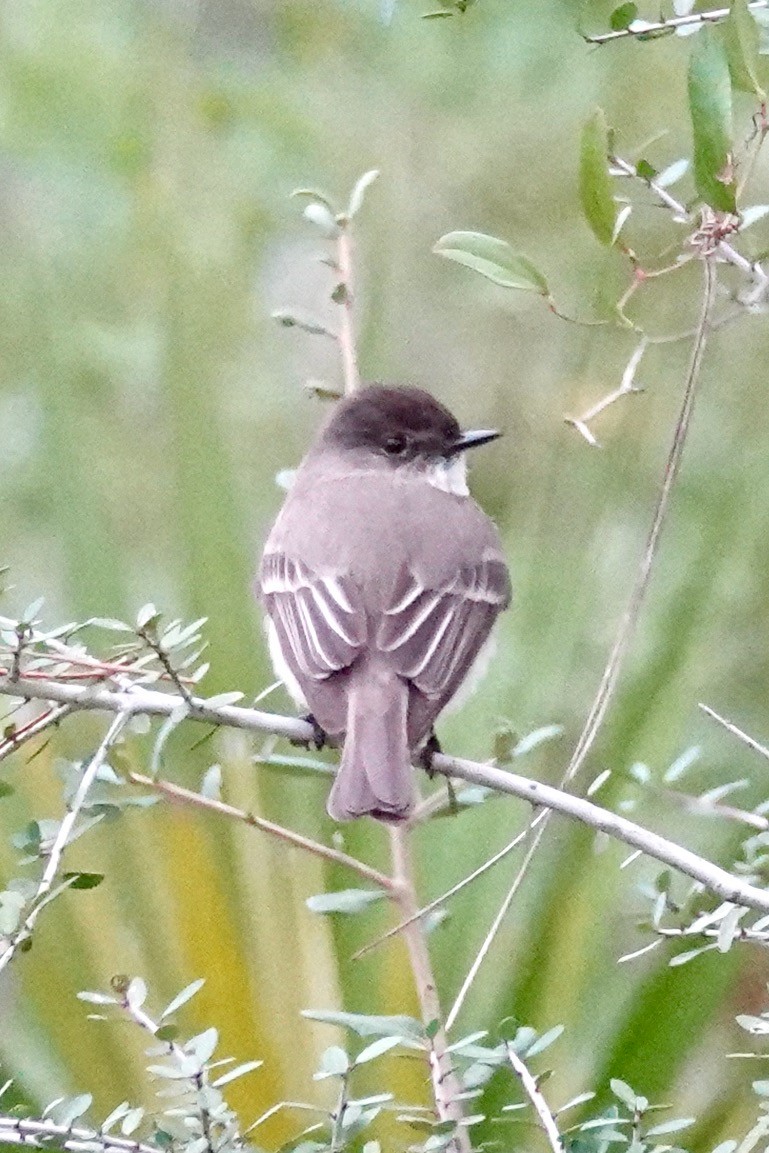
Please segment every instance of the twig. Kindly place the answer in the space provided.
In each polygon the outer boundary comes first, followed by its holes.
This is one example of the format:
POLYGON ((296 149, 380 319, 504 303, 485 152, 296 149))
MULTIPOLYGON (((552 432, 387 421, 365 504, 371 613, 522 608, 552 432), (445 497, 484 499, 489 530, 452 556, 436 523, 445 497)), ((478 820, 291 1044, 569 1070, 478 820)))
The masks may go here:
POLYGON ((713 719, 743 743, 756 752, 767 759, 769 759, 769 748, 759 742, 745 732, 732 722, 722 716, 709 706, 700 702, 699 707, 704 713, 713 719))
POLYGON ((423 918, 429 913, 443 904, 506 857, 525 840, 529 833, 529 826, 510 842, 486 861, 480 866, 449 889, 423 906, 415 913, 387 931, 376 939, 364 946, 352 955, 352 960, 358 960, 378 946, 401 932, 414 921, 423 918))
MULTIPOLYGON (((769 893, 749 885, 703 858, 620 816, 562 790, 486 764, 438 754, 432 759, 436 771, 525 800, 536 808, 551 809, 603 832, 690 876, 716 895, 757 910, 769 912, 769 893)), ((124 690, 109 690, 99 686, 22 680, 18 685, 10 685, 0 677, 0 695, 14 695, 71 704, 77 709, 96 710, 133 715, 168 716, 183 705, 183 698, 167 693, 134 686, 124 690)), ((189 720, 255 732, 266 732, 301 741, 312 740, 312 726, 299 719, 231 705, 210 707, 196 697, 189 713, 189 720)))
MULTIPOLYGON (((640 180, 651 190, 664 206, 672 212, 675 217, 683 223, 692 224, 692 217, 683 203, 678 200, 655 180, 639 174, 635 166, 613 154, 610 159, 616 174, 640 180)), ((764 294, 769 286, 769 276, 759 263, 750 261, 725 240, 719 237, 714 249, 720 258, 734 266, 747 277, 756 283, 757 291, 764 294)))
MULTIPOLYGON (((628 27, 596 35, 583 34, 583 38, 590 44, 601 44, 630 37, 649 37, 684 27, 718 22, 728 17, 730 8, 723 8, 677 16, 654 22, 639 20, 632 21, 628 27)), ((767 0, 751 0, 747 7, 751 10, 758 10, 767 8, 767 0)))
MULTIPOLYGON (((206 1084, 203 1061, 187 1071, 190 1064, 190 1055, 178 1044, 173 1040, 163 1042, 167 1056, 173 1058, 177 1065, 180 1076, 173 1079, 189 1081, 194 1094, 195 1105, 207 1153, 214 1153, 215 1147, 212 1128, 216 1123, 208 1097, 205 1093, 206 1084)), ((131 995, 132 981, 122 977, 119 990, 120 1007, 137 1025, 155 1037, 160 1029, 160 1023, 155 1021, 131 995)))
POLYGON ((160 639, 148 627, 140 627, 135 630, 137 635, 150 648, 157 658, 169 679, 175 686, 188 705, 192 700, 192 694, 174 666, 160 639))
POLYGON ((130 772, 129 777, 132 783, 157 791, 171 799, 203 808, 258 829, 287 843, 356 872, 360 876, 380 887, 391 896, 394 888, 392 880, 387 875, 343 852, 322 844, 266 819, 213 798, 209 798, 167 781, 154 779, 141 774, 130 772))
MULTIPOLYGON (((574 819, 640 850, 647 855, 703 884, 706 889, 725 899, 757 910, 769 912, 769 891, 752 886, 687 849, 619 815, 560 789, 486 765, 441 755, 435 757, 433 763, 437 771, 525 799, 535 807, 554 811, 574 819)), ((544 815, 539 821, 544 824, 544 815)))
POLYGON ((423 1022, 431 1031, 430 1068, 433 1092, 439 1119, 443 1121, 453 1121, 457 1126, 452 1144, 457 1153, 471 1153, 471 1143, 467 1129, 462 1126, 463 1112, 459 1099, 460 1089, 447 1048, 447 1042, 435 980, 423 927, 414 915, 418 913, 408 831, 397 825, 390 828, 391 853, 396 891, 395 899, 403 917, 408 923, 404 931, 423 1022))
MULTIPOLYGON (((702 257, 705 280, 701 313, 685 383, 683 400, 666 465, 662 486, 628 606, 621 621, 601 681, 578 740, 562 779, 564 786, 573 779, 586 759, 601 726, 615 689, 626 653, 636 629, 656 554, 661 529, 664 522, 687 435, 707 336, 709 321, 715 297, 716 278, 712 256, 708 253, 702 257)), ((535 814, 531 827, 537 829, 535 838, 465 979, 450 1016, 453 1021, 500 927, 512 900, 541 841, 550 819, 550 811, 535 814)))
POLYGON ((57 724, 65 716, 71 712, 71 707, 67 705, 60 705, 48 710, 33 720, 9 733, 0 744, 0 761, 19 749, 22 745, 48 728, 57 724))
POLYGON ((506 1048, 509 1061, 524 1090, 540 1120, 543 1129, 553 1153, 563 1153, 563 1142, 555 1118, 539 1088, 536 1080, 522 1060, 515 1051, 511 1043, 507 1041, 506 1048))
MULTIPOLYGON (((446 1020, 446 1029, 450 1030, 457 1018, 487 954, 500 928, 526 873, 529 864, 539 845, 545 827, 542 823, 537 830, 514 879, 485 937, 483 942, 466 975, 446 1020)), ((530 835, 534 827, 533 822, 525 832, 523 836, 530 835)))
POLYGON ((661 530, 666 517, 673 487, 676 479, 688 433, 716 290, 716 275, 712 255, 703 255, 704 286, 701 312, 684 386, 683 398, 664 472, 663 481, 629 603, 621 622, 597 692, 564 775, 564 783, 572 780, 583 764, 597 735, 614 692, 628 647, 636 629, 657 551, 661 530))
POLYGON ((49 1119, 41 1120, 0 1115, 0 1143, 49 1149, 53 1141, 74 1153, 146 1153, 160 1153, 159 1146, 101 1133, 94 1129, 58 1125, 49 1119))
POLYGON ((641 340, 632 354, 626 366, 618 387, 592 406, 579 418, 564 418, 566 423, 578 430, 594 446, 599 447, 598 443, 589 428, 589 423, 597 416, 623 396, 642 391, 635 384, 635 378, 638 367, 649 343, 648 337, 644 336, 641 340))
POLYGON ((78 816, 85 802, 88 792, 105 760, 110 748, 129 719, 129 714, 118 711, 101 743, 83 772, 74 796, 69 804, 68 810, 60 825, 48 854, 48 860, 32 901, 32 907, 26 918, 11 937, 4 952, 0 956, 0 972, 8 965, 20 945, 29 938, 40 911, 44 906, 44 899, 51 889, 60 866, 63 854, 78 816))
POLYGON ((354 326, 354 313, 352 244, 349 221, 340 227, 337 242, 337 263, 341 289, 341 319, 337 340, 342 361, 345 394, 349 395, 361 388, 357 360, 354 326))
MULTIPOLYGON (((409 922, 404 932, 416 991, 424 1023, 431 1031, 430 1071, 437 1113, 441 1121, 453 1121, 457 1127, 450 1147, 457 1153, 471 1153, 471 1142, 466 1128, 462 1127, 463 1109, 459 1098, 460 1088, 448 1053, 438 994, 423 926, 415 915, 418 911, 415 877, 410 849, 411 825, 390 827, 392 874, 390 889, 402 917, 409 922)), ((342 316, 338 339, 342 363, 345 395, 349 396, 360 388, 352 308, 353 300, 353 279, 351 242, 348 219, 340 228, 337 243, 337 260, 340 279, 342 316)))

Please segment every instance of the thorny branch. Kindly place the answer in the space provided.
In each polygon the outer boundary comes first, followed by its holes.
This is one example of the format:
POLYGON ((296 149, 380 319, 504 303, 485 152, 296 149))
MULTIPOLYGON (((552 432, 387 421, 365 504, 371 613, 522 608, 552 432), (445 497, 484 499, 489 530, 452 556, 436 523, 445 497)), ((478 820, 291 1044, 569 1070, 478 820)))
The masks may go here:
POLYGON ((547 1104, 534 1076, 530 1072, 524 1062, 515 1051, 512 1045, 508 1042, 506 1047, 509 1061, 538 1117, 551 1149, 555 1153, 563 1153, 563 1142, 555 1118, 547 1104))

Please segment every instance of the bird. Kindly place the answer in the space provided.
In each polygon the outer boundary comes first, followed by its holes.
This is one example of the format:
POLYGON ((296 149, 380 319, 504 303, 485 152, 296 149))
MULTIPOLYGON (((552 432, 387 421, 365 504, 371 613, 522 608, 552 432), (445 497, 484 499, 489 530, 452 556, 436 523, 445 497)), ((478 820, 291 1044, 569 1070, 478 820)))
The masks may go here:
POLYGON ((510 578, 497 527, 468 493, 465 453, 502 435, 496 430, 463 431, 453 413, 429 393, 416 387, 370 384, 337 401, 300 466, 264 546, 255 589, 265 608, 269 652, 276 672, 299 708, 308 711, 319 743, 342 744, 341 761, 327 801, 327 813, 338 822, 368 816, 383 822, 405 822, 414 811, 416 797, 412 758, 421 756, 426 763, 438 746, 433 724, 480 661, 496 618, 511 602, 510 578))

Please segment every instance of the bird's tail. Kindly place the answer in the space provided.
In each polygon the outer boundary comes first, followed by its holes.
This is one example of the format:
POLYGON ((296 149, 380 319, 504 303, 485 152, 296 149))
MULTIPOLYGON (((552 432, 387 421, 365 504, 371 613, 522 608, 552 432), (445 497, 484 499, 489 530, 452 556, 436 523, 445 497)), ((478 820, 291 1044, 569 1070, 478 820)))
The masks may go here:
POLYGON ((401 822, 409 816, 414 806, 414 788, 407 734, 408 685, 389 670, 375 670, 369 666, 352 672, 348 693, 347 727, 341 764, 327 801, 327 809, 332 818, 342 821, 368 815, 382 821, 401 822))

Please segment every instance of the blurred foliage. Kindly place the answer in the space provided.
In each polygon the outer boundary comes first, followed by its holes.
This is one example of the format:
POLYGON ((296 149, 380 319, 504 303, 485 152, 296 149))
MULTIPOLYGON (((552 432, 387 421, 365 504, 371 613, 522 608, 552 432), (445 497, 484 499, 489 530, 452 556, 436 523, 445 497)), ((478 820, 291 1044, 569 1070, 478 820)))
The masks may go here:
MULTIPOLYGON (((47 620, 129 615, 150 598, 173 616, 208 616, 211 666, 205 690, 259 692, 272 678, 249 585, 260 542, 282 498, 274 474, 297 463, 321 409, 302 387, 308 376, 339 380, 331 342, 276 327, 269 313, 282 307, 317 309, 328 273, 313 261, 317 241, 286 197, 295 185, 313 183, 341 195, 366 168, 382 170, 358 223, 362 366, 366 376, 427 386, 469 423, 503 426, 507 437, 475 463, 474 491, 504 532, 516 593, 485 690, 441 726, 446 749, 486 758, 500 716, 520 732, 559 721, 566 735, 533 753, 528 772, 557 781, 594 692, 634 575, 678 405, 686 346, 650 348, 640 374, 646 391, 611 408, 596 425, 605 451, 594 451, 563 421, 616 387, 633 346, 634 334, 558 321, 534 294, 508 293, 431 254, 438 236, 462 228, 502 237, 534 261, 564 309, 585 318, 606 316, 627 282, 621 253, 598 245, 580 213, 579 158, 581 128, 598 102, 616 131, 617 147, 662 168, 691 150, 686 91, 689 44, 678 37, 590 50, 577 35, 577 3, 483 0, 448 19, 420 20, 429 4, 375 0, 6 0, 0 10, 0 560, 12 567, 7 612, 44 593, 47 620)), ((98 1118, 125 1098, 148 1099, 140 1037, 85 1019, 76 991, 107 986, 112 973, 142 974, 162 1004, 187 982, 205 976, 207 985, 182 1014, 187 1032, 216 1023, 226 1052, 265 1063, 230 1095, 245 1122, 281 1098, 306 1096, 331 1028, 299 1019, 301 1008, 413 1014, 410 976, 399 941, 352 963, 351 954, 390 923, 381 903, 356 917, 318 917, 304 899, 350 880, 243 828, 160 805, 97 830, 68 853, 69 867, 105 871, 105 885, 60 900, 41 921, 33 948, 0 982, 0 1061, 31 1101, 88 1089, 98 1118)), ((560 1101, 615 1076, 674 1103, 677 1115, 708 1111, 693 1150, 745 1131, 753 1114, 745 1065, 722 1056, 740 1044, 733 1014, 763 1008, 766 956, 746 949, 670 970, 662 950, 617 969, 616 957, 639 944, 635 883, 650 867, 618 872, 619 848, 599 854, 588 832, 556 821, 459 1021, 464 1033, 511 1016, 542 1030, 563 1021, 550 1096, 560 1101)), ((707 700, 767 738, 769 465, 762 418, 769 340, 762 318, 748 318, 711 340, 698 411, 637 642, 589 770, 615 769, 615 803, 636 760, 661 769, 692 742, 703 745, 698 784, 755 775, 750 804, 762 800, 761 767, 696 711, 707 700)), ((250 743, 231 733, 191 750, 199 734, 180 731, 167 748, 167 773, 189 785, 215 759, 223 765, 225 798, 321 837, 331 833, 322 805, 325 786, 253 769, 250 743)), ((419 846, 424 899, 440 892, 508 840, 527 814, 516 802, 498 800, 423 830, 419 846)), ((443 1000, 454 996, 518 863, 511 860, 461 894, 431 939, 443 1000)), ((70 722, 33 762, 12 761, 16 797, 3 801, 0 869, 11 868, 6 829, 60 809, 55 762, 99 740, 100 720, 70 722)), ((633 305, 650 332, 686 330, 698 312, 697 272, 690 267, 645 289, 633 305)), ((638 799, 642 819, 729 864, 735 836, 706 818, 688 818, 651 792, 638 799)), ((629 221, 622 236, 653 265, 671 240, 669 219, 654 208, 629 221)), ((343 831, 346 846, 376 863, 386 859, 382 830, 364 822, 343 831)), ((391 1085, 406 1097, 424 1092, 419 1067, 391 1060, 391 1085)), ((275 1145, 294 1128, 278 1116, 263 1137, 275 1145)), ((766 221, 750 232, 755 254, 768 246, 766 221)), ((509 1090, 493 1081, 485 1104, 499 1107, 509 1090)), ((137 735, 132 754, 140 766, 147 748, 137 735)), ((765 155, 752 180, 766 189, 765 155)))

